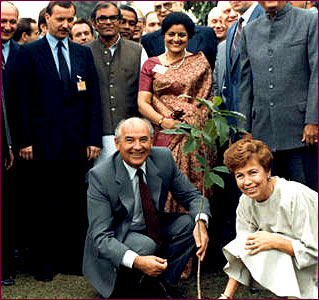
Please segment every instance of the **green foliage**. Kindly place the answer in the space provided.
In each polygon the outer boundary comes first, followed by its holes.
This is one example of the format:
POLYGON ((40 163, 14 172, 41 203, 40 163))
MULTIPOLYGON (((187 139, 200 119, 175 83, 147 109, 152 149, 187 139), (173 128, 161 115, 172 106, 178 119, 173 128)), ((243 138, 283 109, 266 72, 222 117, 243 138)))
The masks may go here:
POLYGON ((212 8, 216 6, 218 1, 185 1, 184 3, 184 7, 186 11, 191 11, 198 20, 198 25, 207 25, 207 18, 208 14, 212 8))
MULTIPOLYGON (((203 130, 193 125, 183 123, 179 124, 176 124, 174 129, 163 130, 162 132, 168 134, 183 134, 188 137, 182 151, 186 154, 192 153, 199 149, 202 144, 215 151, 217 150, 217 145, 222 146, 229 140, 231 128, 234 132, 245 132, 244 130, 236 126, 229 126, 225 117, 235 118, 241 120, 245 120, 245 116, 242 114, 237 112, 224 110, 219 110, 218 107, 222 102, 221 97, 214 97, 212 101, 204 99, 196 98, 186 95, 180 95, 179 97, 195 99, 203 105, 208 108, 210 117, 205 123, 203 130)), ((216 173, 229 173, 228 169, 224 166, 218 166, 210 169, 207 153, 202 154, 196 153, 195 157, 202 167, 193 169, 197 172, 203 173, 204 181, 204 188, 207 189, 215 184, 223 188, 224 186, 224 182, 221 176, 216 173)))

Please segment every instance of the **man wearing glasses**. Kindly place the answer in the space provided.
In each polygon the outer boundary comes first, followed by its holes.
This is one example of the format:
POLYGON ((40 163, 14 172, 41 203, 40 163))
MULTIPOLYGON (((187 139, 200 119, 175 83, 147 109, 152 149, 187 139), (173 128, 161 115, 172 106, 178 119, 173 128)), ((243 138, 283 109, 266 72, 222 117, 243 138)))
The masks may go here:
POLYGON ((91 16, 93 26, 99 35, 98 39, 88 44, 92 51, 98 74, 100 87, 103 129, 103 149, 100 158, 94 163, 96 164, 111 154, 116 151, 114 140, 114 131, 117 124, 123 119, 139 115, 137 103, 137 96, 140 70, 143 62, 147 59, 147 54, 143 55, 142 46, 138 43, 126 39, 120 36, 122 20, 131 21, 127 18, 123 18, 120 9, 112 2, 104 1, 97 4, 93 10, 91 16))
MULTIPOLYGON (((216 36, 214 32, 211 28, 204 26, 196 26, 194 35, 189 41, 187 48, 188 52, 197 53, 201 51, 204 53, 210 64, 212 69, 214 68, 218 42, 216 36)), ((165 52, 164 38, 161 35, 161 29, 152 33, 142 36, 142 44, 147 53, 149 57, 157 56, 165 52)), ((157 14, 158 18, 161 24, 165 17, 172 12, 176 12, 183 11, 184 7, 184 1, 154 1, 154 10, 157 14)))

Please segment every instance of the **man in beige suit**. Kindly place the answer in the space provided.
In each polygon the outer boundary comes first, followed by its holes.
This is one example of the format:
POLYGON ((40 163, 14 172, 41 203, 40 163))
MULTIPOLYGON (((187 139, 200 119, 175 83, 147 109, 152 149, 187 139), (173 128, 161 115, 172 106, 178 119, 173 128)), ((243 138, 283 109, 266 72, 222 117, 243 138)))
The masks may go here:
POLYGON ((147 59, 147 55, 143 56, 142 47, 140 44, 121 38, 119 34, 121 18, 122 18, 120 10, 114 3, 105 1, 97 4, 93 10, 91 16, 92 24, 99 35, 98 39, 88 44, 93 54, 94 59, 99 79, 103 127, 103 149, 101 155, 96 163, 104 159, 115 151, 114 136, 114 131, 117 124, 123 119, 139 115, 137 103, 137 98, 140 70, 143 62, 147 59))

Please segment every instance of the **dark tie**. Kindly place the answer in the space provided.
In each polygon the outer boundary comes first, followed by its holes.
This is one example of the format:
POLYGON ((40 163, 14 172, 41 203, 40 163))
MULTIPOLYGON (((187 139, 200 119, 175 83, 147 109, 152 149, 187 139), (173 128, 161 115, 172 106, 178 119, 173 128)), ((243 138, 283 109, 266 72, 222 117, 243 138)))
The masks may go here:
POLYGON ((66 98, 67 98, 68 101, 70 97, 70 76, 68 67, 66 61, 62 52, 62 47, 64 47, 62 41, 59 41, 57 47, 58 45, 58 52, 59 68, 60 78, 62 82, 66 98))
POLYGON ((144 218, 145 220, 147 235, 153 239, 158 245, 162 245, 162 237, 160 229, 160 224, 159 219, 154 203, 152 199, 152 196, 147 186, 144 181, 143 175, 143 171, 139 168, 136 173, 139 179, 139 184, 140 196, 142 204, 144 218))
POLYGON ((235 55, 236 51, 240 38, 242 28, 242 24, 244 20, 241 16, 238 21, 237 29, 235 34, 232 46, 232 51, 231 56, 232 62, 233 62, 235 55))
POLYGON ((1 44, 1 67, 4 71, 5 65, 5 61, 3 53, 4 46, 1 44))

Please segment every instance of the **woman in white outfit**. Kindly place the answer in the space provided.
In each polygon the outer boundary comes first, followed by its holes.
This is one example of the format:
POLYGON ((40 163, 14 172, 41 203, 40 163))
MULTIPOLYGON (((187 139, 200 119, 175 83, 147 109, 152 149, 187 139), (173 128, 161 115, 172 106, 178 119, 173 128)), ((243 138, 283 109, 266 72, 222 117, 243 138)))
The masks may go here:
POLYGON ((239 285, 243 284, 249 286, 261 286, 281 297, 292 297, 306 299, 317 299, 318 293, 317 285, 318 245, 318 194, 306 186, 296 182, 290 181, 277 177, 271 177, 271 166, 273 158, 270 150, 262 141, 243 139, 233 144, 224 154, 224 162, 228 169, 234 174, 238 186, 242 192, 237 210, 236 228, 237 232, 236 239, 225 246, 223 250, 228 262, 223 270, 230 276, 224 292, 219 299, 232 299, 239 285))

